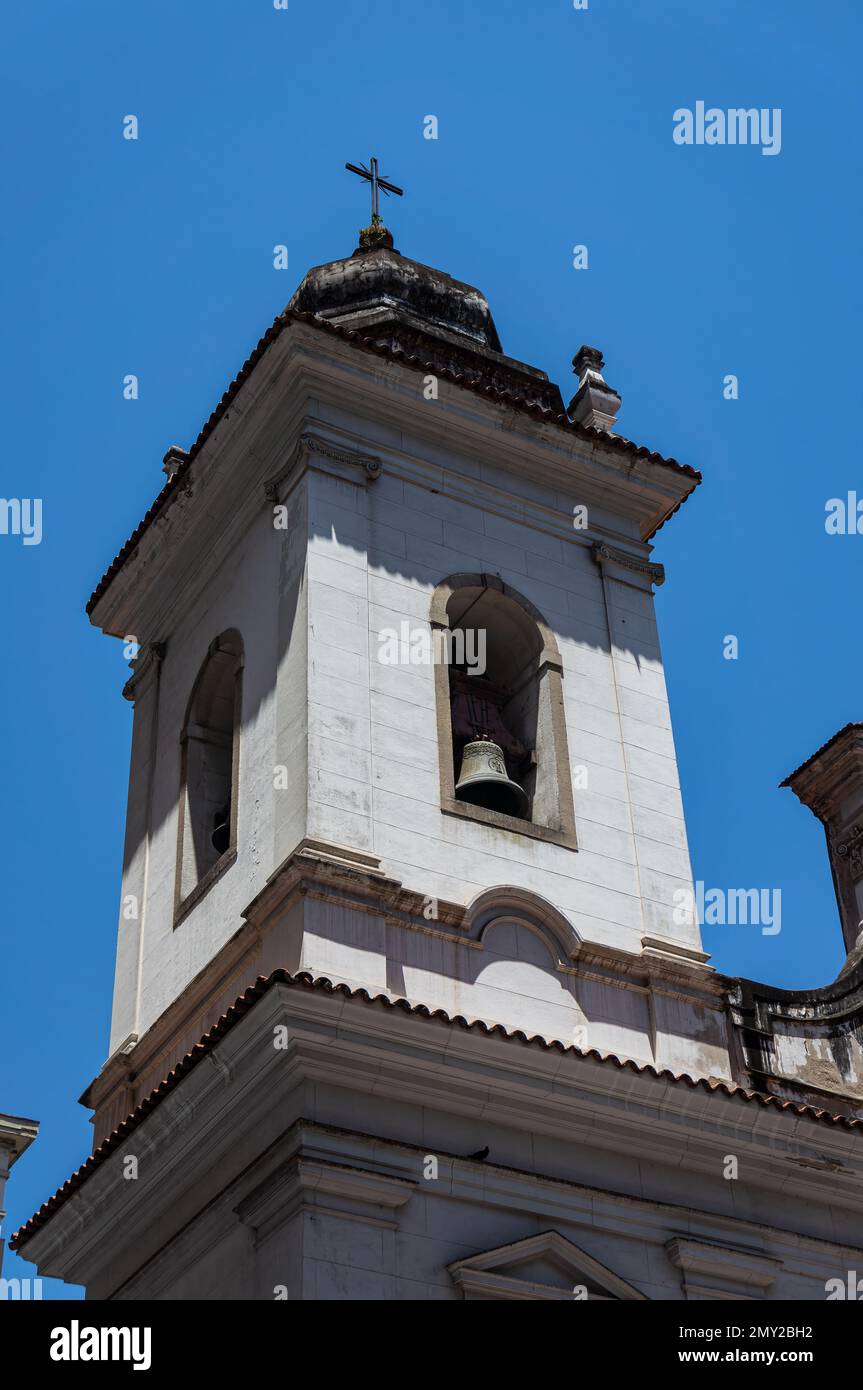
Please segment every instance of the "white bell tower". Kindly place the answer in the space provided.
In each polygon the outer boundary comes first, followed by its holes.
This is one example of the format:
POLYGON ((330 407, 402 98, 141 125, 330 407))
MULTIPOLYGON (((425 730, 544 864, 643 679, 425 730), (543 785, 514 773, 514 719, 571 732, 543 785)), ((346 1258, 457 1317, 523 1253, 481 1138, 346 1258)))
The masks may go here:
POLYGON ((136 705, 110 1063, 92 1088, 98 1134, 108 1130, 155 1077, 166 1053, 189 1044, 254 977, 278 965, 485 1020, 657 1063, 725 1076, 728 1047, 693 915, 679 907, 691 897, 691 875, 652 592, 663 575, 648 540, 698 483, 693 470, 634 446, 607 429, 621 398, 604 383, 601 354, 583 347, 572 419, 544 373, 505 355, 482 293, 398 254, 378 226, 351 257, 310 270, 189 451, 172 450, 164 492, 93 595, 90 617, 109 634, 139 633, 143 646, 125 693, 136 705), (501 779, 459 781, 466 746, 504 747, 501 779), (363 894, 362 910, 337 898, 336 880, 363 894), (696 1041, 687 1021, 692 1007, 703 1011, 696 1041), (670 971, 674 990, 655 987, 670 971))
MULTIPOLYGON (((651 540, 697 486, 700 475, 613 432, 621 396, 605 381, 602 353, 584 345, 574 357, 578 386, 568 408, 544 372, 505 354, 482 292, 401 255, 378 219, 351 256, 311 269, 189 448, 168 451, 165 488, 92 595, 90 619, 111 636, 137 633, 142 646, 125 692, 135 711, 110 1056, 83 1098, 94 1110, 95 1155, 18 1236, 23 1254, 101 1298, 570 1298, 574 1283, 600 1299, 795 1296, 830 1269, 832 1246, 809 1252, 806 1274, 789 1275, 795 1238, 783 1231, 788 1154, 810 1144, 785 1118, 746 1103, 724 982, 702 952, 652 590, 665 579, 651 540), (732 1211, 722 1156, 745 1151, 752 1161, 746 1219, 732 1211), (131 1155, 138 1181, 123 1179, 131 1155)), ((834 1140, 812 1124, 813 1174, 834 1140)))

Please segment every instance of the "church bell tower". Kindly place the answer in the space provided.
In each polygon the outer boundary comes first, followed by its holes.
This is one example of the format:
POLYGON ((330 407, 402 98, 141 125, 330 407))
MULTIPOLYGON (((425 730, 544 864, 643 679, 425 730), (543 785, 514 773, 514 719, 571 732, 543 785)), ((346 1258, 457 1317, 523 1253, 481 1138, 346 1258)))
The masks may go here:
POLYGON ((733 1088, 739 1072, 724 982, 713 972, 700 940, 653 594, 665 578, 651 542, 700 482, 695 469, 630 442, 615 430, 621 398, 605 379, 602 352, 584 344, 573 359, 577 383, 569 406, 544 371, 505 353, 483 292, 398 252, 376 209, 353 254, 312 268, 243 366, 192 444, 167 451, 164 488, 93 592, 88 615, 106 634, 141 644, 124 692, 135 708, 111 1035, 106 1063, 83 1097, 94 1113, 94 1155, 18 1237, 24 1254, 99 1298, 572 1298, 685 1297, 712 1280, 725 1290, 771 1289, 783 1260, 756 1234, 772 1221, 770 1169, 746 1230, 731 1240, 720 1158, 751 1120, 733 1088), (700 1228, 674 1214, 678 1202, 706 1213, 700 1228))
MULTIPOLYGON (((701 1008, 712 981, 692 913, 679 908, 692 891, 673 740, 653 606, 653 587, 664 579, 649 540, 698 484, 695 470, 635 446, 608 428, 621 399, 603 381, 601 353, 583 347, 571 413, 544 372, 505 354, 482 292, 400 254, 379 219, 364 231, 353 255, 311 269, 187 451, 169 451, 167 483, 150 513, 93 593, 89 616, 110 635, 138 634, 142 646, 126 689, 135 717, 110 1062, 90 1093, 101 1138, 156 1076, 143 1061, 152 1044, 155 1068, 202 1034, 245 987, 277 966, 569 1042, 574 1038, 662 1065, 694 1065, 676 997, 595 986, 603 1006, 587 1010, 578 995, 578 961, 593 956, 601 972, 675 970, 701 1008), (546 984, 520 983, 540 962, 546 984)), ((720 1016, 706 1008, 697 1065, 725 1075, 727 1047, 720 1016)))

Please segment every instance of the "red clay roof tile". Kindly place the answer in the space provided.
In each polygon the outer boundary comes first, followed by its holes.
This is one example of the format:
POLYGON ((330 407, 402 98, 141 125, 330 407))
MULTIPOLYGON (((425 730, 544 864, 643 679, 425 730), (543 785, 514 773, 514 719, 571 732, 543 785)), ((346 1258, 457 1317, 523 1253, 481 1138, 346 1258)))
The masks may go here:
POLYGON ((63 1206, 130 1133, 139 1126, 161 1100, 190 1072, 272 987, 278 984, 339 994, 371 1004, 502 1039, 616 1066, 620 1070, 626 1070, 713 1093, 721 1092, 728 1097, 795 1114, 814 1121, 838 1125, 855 1132, 863 1128, 863 1121, 717 1080, 694 1078, 591 1049, 585 1050, 561 1042, 528 1035, 523 1030, 507 1030, 503 1025, 449 1015, 442 1009, 431 1009, 424 1005, 413 1005, 404 998, 392 999, 382 994, 372 995, 367 991, 303 972, 293 975, 279 968, 249 987, 169 1074, 99 1146, 96 1150, 10 1239, 10 1248, 18 1250, 63 1206))

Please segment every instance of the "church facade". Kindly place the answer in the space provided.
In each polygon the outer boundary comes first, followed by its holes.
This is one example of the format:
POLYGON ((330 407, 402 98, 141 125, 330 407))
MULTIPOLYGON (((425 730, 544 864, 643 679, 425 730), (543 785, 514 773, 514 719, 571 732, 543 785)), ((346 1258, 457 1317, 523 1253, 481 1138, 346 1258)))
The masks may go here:
POLYGON ((140 644, 124 694, 135 705, 110 1055, 82 1099, 93 1110, 93 1155, 13 1238, 20 1255, 97 1299, 824 1299, 863 1259, 861 1006, 863 887, 863 727, 850 724, 787 780, 825 826, 849 958, 835 983, 796 993, 717 974, 702 948, 653 597, 665 576, 651 543, 699 484, 698 472, 615 433, 620 398, 604 379, 602 354, 586 346, 576 356, 577 391, 568 406, 543 371, 505 355, 483 293, 400 254, 375 221, 352 256, 311 269, 189 448, 168 450, 165 487, 95 590, 87 611, 104 633, 140 644))

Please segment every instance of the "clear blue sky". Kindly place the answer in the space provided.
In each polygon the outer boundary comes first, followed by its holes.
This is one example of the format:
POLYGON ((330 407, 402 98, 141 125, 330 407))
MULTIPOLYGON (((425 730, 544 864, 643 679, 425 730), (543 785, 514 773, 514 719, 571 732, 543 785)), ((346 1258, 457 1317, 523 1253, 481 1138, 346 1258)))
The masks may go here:
MULTIPOLYGON (((151 0, 145 5, 51 1, 6 9, 0 90, 5 146, 2 495, 44 499, 42 545, 0 535, 6 645, 3 703, 4 1001, 0 1055, 0 1109, 41 1119, 41 1137, 12 1173, 7 1238, 89 1153, 88 1115, 75 1100, 102 1065, 107 1046, 131 720, 121 645, 90 628, 83 610, 89 592, 160 488, 165 447, 190 444, 257 338, 287 301, 307 266, 350 253, 368 212, 365 191, 342 165, 375 155, 408 196, 386 206, 400 250, 484 289, 507 352, 545 368, 570 397, 570 358, 583 341, 605 350, 608 380, 622 392, 621 432, 702 469, 704 485, 657 537, 655 557, 668 567, 658 606, 695 876, 711 886, 782 888, 782 933, 766 938, 754 927, 706 928, 705 941, 718 968, 794 988, 833 979, 843 954, 822 829, 778 782, 846 720, 863 718, 858 608, 863 536, 827 537, 825 500, 863 486, 855 419, 860 324, 859 0, 654 0, 590 0, 587 12, 564 0, 438 0, 432 5, 376 0, 292 0, 286 13, 264 0, 151 0), (671 113, 702 100, 709 106, 782 108, 782 150, 674 145, 671 113), (573 244, 588 244, 590 270, 572 270, 573 244), (139 374, 140 400, 123 401, 122 378, 139 374), (289 245, 289 271, 273 270, 274 244, 289 245), (723 400, 725 374, 739 375, 740 400, 723 400), (121 138, 126 114, 140 119, 138 142, 121 138), (740 659, 723 660, 722 640, 738 635, 740 659), (439 117, 439 140, 422 139, 425 115, 439 117)), ((33 1267, 7 1253, 5 1275, 32 1275, 33 1267)))

